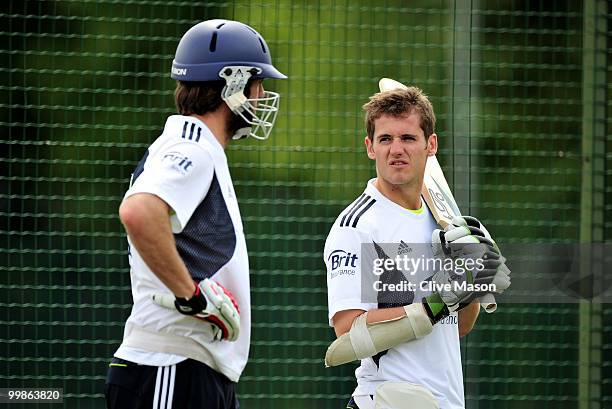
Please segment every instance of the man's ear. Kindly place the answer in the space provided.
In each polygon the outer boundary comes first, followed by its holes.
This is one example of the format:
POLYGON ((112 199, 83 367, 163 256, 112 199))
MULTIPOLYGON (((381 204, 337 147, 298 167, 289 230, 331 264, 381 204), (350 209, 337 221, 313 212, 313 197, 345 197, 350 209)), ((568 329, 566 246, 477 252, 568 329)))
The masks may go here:
POLYGON ((367 154, 370 159, 375 160, 376 157, 373 148, 373 143, 368 136, 366 136, 364 141, 366 148, 367 154))
POLYGON ((433 133, 434 134, 431 134, 427 141, 427 146, 426 148, 428 152, 428 156, 433 156, 437 153, 438 145, 437 134, 433 133))

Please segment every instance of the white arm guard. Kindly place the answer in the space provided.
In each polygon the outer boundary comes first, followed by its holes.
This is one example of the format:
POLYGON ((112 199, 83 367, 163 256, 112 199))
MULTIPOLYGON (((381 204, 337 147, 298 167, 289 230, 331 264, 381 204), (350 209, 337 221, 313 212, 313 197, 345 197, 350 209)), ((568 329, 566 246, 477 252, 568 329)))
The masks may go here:
POLYGON ((325 367, 331 367, 369 357, 405 342, 424 337, 432 331, 433 325, 423 307, 419 302, 404 307, 406 316, 396 318, 371 324, 366 324, 367 312, 357 317, 354 321, 350 331, 337 338, 328 348, 325 358, 325 367))

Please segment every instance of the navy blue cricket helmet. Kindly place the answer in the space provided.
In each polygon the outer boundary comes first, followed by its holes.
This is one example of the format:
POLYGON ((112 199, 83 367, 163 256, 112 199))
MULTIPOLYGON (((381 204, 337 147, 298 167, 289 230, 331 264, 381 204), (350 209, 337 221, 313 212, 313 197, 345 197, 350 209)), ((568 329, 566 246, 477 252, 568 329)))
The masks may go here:
POLYGON ((272 63, 269 49, 263 37, 255 30, 249 26, 240 22, 220 19, 215 19, 202 22, 194 26, 185 33, 180 41, 172 64, 171 75, 172 79, 184 81, 208 81, 221 80, 219 73, 225 66, 244 66, 257 67, 261 70, 252 76, 253 78, 272 78, 283 79, 287 77, 274 67, 272 63))
POLYGON ((232 137, 238 139, 249 137, 267 140, 274 125, 278 111, 280 94, 264 90, 263 95, 253 96, 249 98, 244 94, 250 78, 259 79, 271 78, 282 79, 288 78, 272 65, 269 49, 263 37, 250 26, 236 21, 217 19, 202 22, 189 29, 180 40, 171 69, 171 78, 187 82, 192 81, 202 82, 224 80, 226 84, 220 96, 233 113, 242 118, 244 126, 237 130, 232 137))

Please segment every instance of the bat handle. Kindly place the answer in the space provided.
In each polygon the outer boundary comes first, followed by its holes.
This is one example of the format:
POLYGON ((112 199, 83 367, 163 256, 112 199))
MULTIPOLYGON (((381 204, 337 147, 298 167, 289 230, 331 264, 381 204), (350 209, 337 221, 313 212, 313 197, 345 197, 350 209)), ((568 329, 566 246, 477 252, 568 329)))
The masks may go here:
MULTIPOLYGON (((157 293, 151 295, 151 300, 156 304, 168 309, 176 311, 175 302, 175 296, 168 294, 161 294, 157 293)), ((205 312, 201 312, 196 314, 192 315, 192 317, 200 319, 206 319, 210 314, 205 312)))
POLYGON ((152 293, 151 298, 154 303, 166 308, 174 310, 175 308, 175 303, 174 305, 175 298, 173 295, 163 294, 153 294, 152 293))
POLYGON ((485 312, 490 313, 491 313, 495 312, 497 308, 497 304, 494 296, 491 292, 486 294, 480 298, 480 303, 485 312))

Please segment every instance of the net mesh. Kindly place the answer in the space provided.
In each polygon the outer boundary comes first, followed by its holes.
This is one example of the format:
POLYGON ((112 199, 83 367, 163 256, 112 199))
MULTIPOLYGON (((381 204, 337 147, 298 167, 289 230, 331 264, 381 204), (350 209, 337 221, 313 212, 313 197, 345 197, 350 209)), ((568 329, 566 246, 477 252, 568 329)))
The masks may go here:
MULTIPOLYGON (((577 242, 585 211, 596 212, 591 229, 604 232, 601 239, 609 242, 612 213, 610 116, 611 58, 607 45, 611 15, 606 2, 596 1, 588 16, 580 2, 470 1, 383 1, 293 2, 289 0, 200 2, 141 0, 16 1, 0 4, 0 91, 0 319, 0 387, 63 387, 66 407, 104 407, 103 387, 108 361, 122 339, 123 325, 131 307, 126 241, 116 212, 132 170, 173 109, 173 83, 167 74, 179 38, 190 25, 209 18, 227 18, 248 22, 266 37, 276 64, 291 79, 266 82, 266 87, 281 93, 281 110, 271 140, 233 143, 227 151, 243 218, 250 255, 253 304, 253 338, 249 363, 238 388, 244 408, 342 408, 354 388, 353 365, 324 370, 322 359, 333 334, 327 325, 326 280, 322 252, 326 235, 337 214, 361 192, 374 170, 363 149, 364 130, 361 109, 382 75, 421 87, 430 96, 436 111, 441 160, 462 208, 487 222, 499 242, 577 242), (599 196, 592 210, 584 210, 584 125, 588 120, 604 126, 591 137, 601 142, 591 156, 601 165, 590 173, 599 196), (585 118, 584 102, 595 106, 595 118, 585 118), (585 18, 595 18, 595 33, 587 34, 585 18), (586 88, 596 90, 592 101, 584 101, 586 88)), ((605 304, 598 313, 582 316, 578 305, 513 304, 480 318, 476 328, 462 343, 467 408, 573 408, 589 399, 603 407, 611 404, 612 312, 605 304), (580 395, 581 365, 595 365, 601 373, 585 381, 599 393, 580 395), (588 363, 581 361, 581 337, 587 330, 601 337, 597 350, 587 346, 588 363)))

